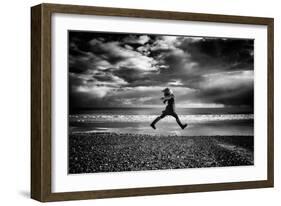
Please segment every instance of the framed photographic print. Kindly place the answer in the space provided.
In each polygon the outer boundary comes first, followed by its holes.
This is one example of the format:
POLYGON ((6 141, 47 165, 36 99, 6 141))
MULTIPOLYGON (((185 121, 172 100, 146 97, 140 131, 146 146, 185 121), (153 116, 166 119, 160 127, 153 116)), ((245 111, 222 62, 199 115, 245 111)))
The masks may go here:
POLYGON ((242 189, 273 187, 274 172, 273 163, 274 146, 273 141, 273 19, 269 18, 143 10, 48 4, 41 4, 31 8, 31 74, 31 111, 31 197, 42 202, 53 201, 180 193, 242 189))

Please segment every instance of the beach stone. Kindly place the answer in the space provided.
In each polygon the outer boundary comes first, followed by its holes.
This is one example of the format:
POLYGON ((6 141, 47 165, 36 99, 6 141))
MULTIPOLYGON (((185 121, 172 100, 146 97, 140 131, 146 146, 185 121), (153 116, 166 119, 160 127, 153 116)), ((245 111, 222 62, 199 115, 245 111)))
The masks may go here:
POLYGON ((126 171, 146 170, 155 169, 170 169, 185 168, 208 167, 224 166, 247 165, 253 164, 253 137, 247 137, 187 137, 171 135, 168 137, 158 135, 126 134, 108 133, 105 132, 101 133, 93 133, 74 135, 70 135, 69 140, 69 173, 80 173, 126 171), (223 148, 219 145, 231 145, 223 148))

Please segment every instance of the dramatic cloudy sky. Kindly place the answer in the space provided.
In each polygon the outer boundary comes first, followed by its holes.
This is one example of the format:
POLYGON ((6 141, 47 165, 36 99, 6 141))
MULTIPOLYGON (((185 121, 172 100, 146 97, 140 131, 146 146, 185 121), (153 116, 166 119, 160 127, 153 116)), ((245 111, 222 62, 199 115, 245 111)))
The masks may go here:
POLYGON ((253 56, 254 52, 254 41, 245 39, 207 38, 179 36, 145 35, 88 32, 87 32, 69 31, 69 108, 121 107, 149 107, 164 106, 159 99, 162 95, 160 91, 165 87, 169 87, 175 92, 177 107, 217 107, 234 106, 253 107, 253 92, 254 70, 253 56))

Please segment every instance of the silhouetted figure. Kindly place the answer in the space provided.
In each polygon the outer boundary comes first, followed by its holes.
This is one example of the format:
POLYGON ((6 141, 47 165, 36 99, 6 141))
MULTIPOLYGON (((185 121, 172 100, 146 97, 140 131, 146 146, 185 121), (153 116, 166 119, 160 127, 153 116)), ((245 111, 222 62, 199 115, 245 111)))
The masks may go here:
POLYGON ((155 125, 158 121, 162 119, 166 116, 168 115, 173 116, 176 120, 179 126, 183 129, 188 125, 186 124, 182 124, 178 116, 175 111, 175 98, 173 92, 169 88, 165 88, 165 89, 161 91, 164 93, 164 97, 161 97, 161 101, 162 99, 164 104, 168 103, 164 111, 162 111, 162 114, 155 119, 151 124, 150 126, 154 129, 156 129, 155 125))

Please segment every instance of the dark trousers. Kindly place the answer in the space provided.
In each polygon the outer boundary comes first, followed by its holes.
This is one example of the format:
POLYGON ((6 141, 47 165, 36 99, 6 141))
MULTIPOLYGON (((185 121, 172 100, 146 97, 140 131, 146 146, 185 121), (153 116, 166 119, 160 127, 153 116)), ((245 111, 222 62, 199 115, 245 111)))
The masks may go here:
POLYGON ((159 121, 168 115, 173 116, 176 120, 179 126, 182 127, 183 127, 183 126, 177 114, 175 113, 167 113, 163 112, 162 114, 155 119, 152 123, 152 125, 154 125, 159 121))

